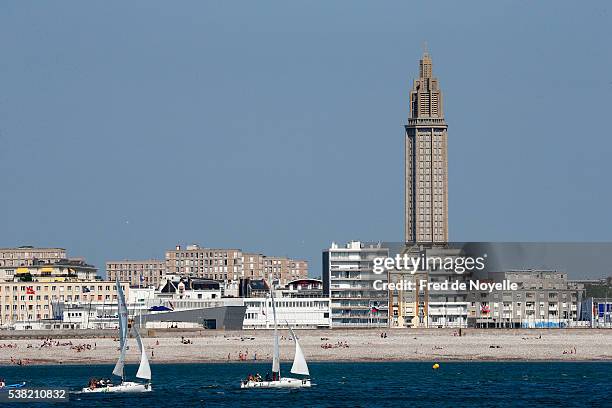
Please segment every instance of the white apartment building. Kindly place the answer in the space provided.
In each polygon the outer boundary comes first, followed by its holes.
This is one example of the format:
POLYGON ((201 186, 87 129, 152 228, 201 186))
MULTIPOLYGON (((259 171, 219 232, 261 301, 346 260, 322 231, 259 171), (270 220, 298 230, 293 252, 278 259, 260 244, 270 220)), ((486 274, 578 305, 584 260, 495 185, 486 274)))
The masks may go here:
POLYGON ((387 274, 374 274, 373 269, 373 259, 377 257, 387 257, 389 253, 388 248, 383 248, 380 243, 368 244, 357 241, 352 241, 343 246, 333 243, 331 247, 323 251, 323 295, 331 297, 331 307, 332 327, 387 327, 389 314, 388 299, 388 294, 386 290, 376 290, 373 283, 378 280, 387 281, 387 274))

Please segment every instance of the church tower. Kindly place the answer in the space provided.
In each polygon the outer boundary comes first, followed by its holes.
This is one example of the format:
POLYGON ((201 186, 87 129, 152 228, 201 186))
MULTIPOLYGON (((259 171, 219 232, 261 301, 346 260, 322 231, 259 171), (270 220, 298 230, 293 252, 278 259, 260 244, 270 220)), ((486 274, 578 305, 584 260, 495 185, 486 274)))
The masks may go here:
POLYGON ((408 123, 405 127, 405 242, 413 244, 442 244, 448 242, 448 189, 447 128, 443 111, 443 97, 437 78, 433 76, 432 59, 425 51, 420 61, 419 76, 414 82, 411 90, 408 123))

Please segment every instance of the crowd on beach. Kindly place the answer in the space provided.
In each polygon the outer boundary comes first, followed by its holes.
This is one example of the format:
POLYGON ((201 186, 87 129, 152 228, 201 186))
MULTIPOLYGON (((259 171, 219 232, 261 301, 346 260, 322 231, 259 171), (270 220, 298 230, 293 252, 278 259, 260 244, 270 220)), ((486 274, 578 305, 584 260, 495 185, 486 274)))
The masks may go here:
POLYGON ((85 344, 74 345, 70 347, 72 349, 76 351, 77 352, 81 352, 85 350, 90 350, 98 348, 95 342, 93 348, 92 345, 88 343, 83 343, 85 344))
POLYGON ((45 338, 40 346, 40 348, 50 347, 55 346, 71 346, 72 348, 73 344, 72 341, 70 341, 62 343, 59 341, 54 341, 53 339, 49 338, 45 338))
POLYGON ((26 359, 15 359, 15 358, 11 356, 11 364, 17 365, 18 366, 22 366, 27 365, 30 361, 26 359))
POLYGON ((0 343, 0 348, 18 348, 18 345, 15 343, 2 343, 1 345, 0 343))
POLYGON ((325 349, 342 348, 348 348, 350 347, 347 341, 339 341, 335 344, 327 343, 322 344, 321 347, 321 348, 325 349))

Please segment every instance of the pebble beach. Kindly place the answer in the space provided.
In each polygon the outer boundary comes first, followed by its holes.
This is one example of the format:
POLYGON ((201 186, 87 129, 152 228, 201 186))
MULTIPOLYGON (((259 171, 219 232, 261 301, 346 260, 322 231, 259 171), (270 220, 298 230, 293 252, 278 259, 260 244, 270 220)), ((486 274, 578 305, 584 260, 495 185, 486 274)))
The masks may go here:
MULTIPOLYGON (((463 329, 461 337, 453 330, 386 329, 348 330, 298 330, 297 335, 308 361, 551 361, 612 361, 612 330, 575 329, 559 330, 539 330, 463 329)), ((253 331, 150 332, 143 340, 151 363, 187 363, 267 361, 271 359, 272 340, 273 332, 266 330, 253 331)), ((0 336, 0 365, 73 364, 115 363, 118 353, 118 340, 112 337, 91 337, 80 335, 73 338, 5 338, 0 336)), ((293 342, 288 332, 280 330, 281 358, 286 361, 292 360, 294 349, 293 342)), ((127 362, 138 363, 139 355, 135 340, 130 339, 127 362)))

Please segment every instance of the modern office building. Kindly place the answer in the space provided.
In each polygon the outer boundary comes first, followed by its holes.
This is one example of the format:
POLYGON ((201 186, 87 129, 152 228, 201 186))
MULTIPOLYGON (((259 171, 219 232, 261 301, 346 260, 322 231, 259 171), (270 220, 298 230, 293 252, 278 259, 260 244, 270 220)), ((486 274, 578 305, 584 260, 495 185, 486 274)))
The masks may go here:
POLYGON ((323 251, 322 275, 323 279, 323 295, 331 298, 332 327, 388 327, 388 294, 386 290, 377 290, 374 285, 375 281, 387 282, 387 274, 377 274, 373 272, 373 259, 379 257, 388 257, 389 250, 383 247, 380 243, 368 244, 357 241, 352 241, 343 246, 333 243, 331 247, 323 251))
POLYGON ((448 243, 448 162, 447 125, 444 117, 442 92, 438 80, 433 74, 431 57, 426 51, 420 61, 419 77, 415 80, 411 91, 408 123, 405 127, 405 243, 448 243))

